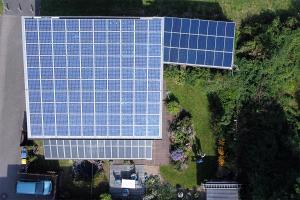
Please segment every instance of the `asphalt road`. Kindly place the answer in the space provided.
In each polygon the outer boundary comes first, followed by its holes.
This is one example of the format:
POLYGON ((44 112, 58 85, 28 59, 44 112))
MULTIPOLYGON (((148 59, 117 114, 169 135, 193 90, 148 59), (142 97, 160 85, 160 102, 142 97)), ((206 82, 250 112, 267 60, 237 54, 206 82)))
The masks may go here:
POLYGON ((22 49, 21 26, 21 18, 17 16, 2 16, 0 19, 0 195, 4 193, 6 194, 7 199, 34 199, 31 197, 21 196, 15 195, 15 187, 18 168, 19 170, 20 157, 19 148, 20 136, 23 120, 23 113, 25 109, 24 79, 23 74, 23 60, 22 49))

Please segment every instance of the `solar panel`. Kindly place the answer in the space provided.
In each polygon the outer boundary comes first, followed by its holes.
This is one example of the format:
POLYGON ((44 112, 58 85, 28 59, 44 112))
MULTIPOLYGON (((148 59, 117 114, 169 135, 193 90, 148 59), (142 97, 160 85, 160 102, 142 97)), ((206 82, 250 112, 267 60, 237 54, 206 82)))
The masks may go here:
POLYGON ((79 138, 90 139, 94 138, 107 139, 111 138, 122 139, 136 139, 140 138, 153 139, 161 139, 162 65, 162 32, 163 18, 109 19, 90 19, 40 18, 23 17, 23 28, 25 73, 27 109, 29 128, 29 138, 79 138))
POLYGON ((129 160, 138 159, 143 159, 152 160, 152 140, 52 140, 48 139, 44 141, 44 154, 46 159, 99 159, 103 160, 120 159, 131 159, 129 160))
POLYGON ((166 17, 164 21, 164 63, 175 64, 182 64, 187 65, 209 67, 216 68, 231 69, 233 66, 234 46, 235 28, 235 23, 233 22, 216 21, 208 20, 190 19, 182 18, 166 17))

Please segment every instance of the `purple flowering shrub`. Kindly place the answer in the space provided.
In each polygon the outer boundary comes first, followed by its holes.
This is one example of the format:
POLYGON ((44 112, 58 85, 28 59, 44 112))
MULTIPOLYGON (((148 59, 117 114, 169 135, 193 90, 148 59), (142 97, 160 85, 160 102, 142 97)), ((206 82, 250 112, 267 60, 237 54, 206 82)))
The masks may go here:
POLYGON ((177 162, 175 161, 181 161, 184 157, 184 153, 182 149, 177 149, 171 152, 171 157, 172 161, 173 161, 177 162))

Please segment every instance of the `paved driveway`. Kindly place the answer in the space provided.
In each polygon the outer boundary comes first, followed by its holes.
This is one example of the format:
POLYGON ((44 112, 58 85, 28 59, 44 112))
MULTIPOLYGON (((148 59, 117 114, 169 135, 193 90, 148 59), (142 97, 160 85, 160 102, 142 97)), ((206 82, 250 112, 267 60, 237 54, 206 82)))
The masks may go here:
POLYGON ((0 194, 6 193, 8 197, 7 199, 29 199, 23 196, 21 197, 15 195, 15 184, 20 161, 19 150, 20 134, 23 118, 23 113, 25 109, 24 81, 23 74, 23 64, 21 32, 21 18, 16 16, 2 16, 0 19, 0 194))

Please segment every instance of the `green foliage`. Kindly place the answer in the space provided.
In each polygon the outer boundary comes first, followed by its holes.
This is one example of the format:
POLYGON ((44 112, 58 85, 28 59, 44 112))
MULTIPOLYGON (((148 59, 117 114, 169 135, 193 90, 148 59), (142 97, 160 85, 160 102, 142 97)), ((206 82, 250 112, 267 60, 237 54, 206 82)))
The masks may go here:
POLYGON ((100 200, 112 200, 112 198, 110 194, 105 193, 100 195, 100 200))
POLYGON ((172 114, 175 115, 180 112, 181 108, 178 102, 174 101, 171 101, 167 103, 167 111, 172 114))
MULTIPOLYGON (((210 114, 208 109, 208 105, 207 98, 205 92, 205 86, 199 83, 194 85, 190 85, 185 82, 181 84, 176 83, 174 77, 177 76, 178 69, 172 69, 172 75, 170 78, 168 73, 169 69, 166 69, 167 73, 164 73, 164 77, 166 81, 168 90, 171 91, 175 95, 183 109, 184 109, 191 114, 191 118, 195 131, 196 136, 200 141, 200 149, 208 155, 215 155, 214 144, 214 140, 213 135, 211 131, 209 120, 210 118, 210 114)), ((186 71, 182 70, 183 74, 186 71)))
POLYGON ((177 195, 176 190, 173 186, 167 183, 163 183, 161 182, 159 177, 157 176, 150 176, 145 182, 146 192, 145 199, 165 200, 175 200, 177 195))
MULTIPOLYGON (((239 124, 236 120, 241 113, 241 110, 251 99, 256 102, 261 102, 267 99, 273 99, 281 106, 285 116, 287 124, 295 130, 300 130, 299 116, 300 94, 299 78, 300 76, 300 40, 299 19, 284 11, 282 15, 268 11, 259 15, 249 18, 242 23, 237 42, 237 55, 235 62, 239 69, 232 74, 225 71, 209 70, 200 75, 198 74, 197 70, 191 72, 189 68, 166 68, 165 77, 174 81, 167 81, 175 86, 168 86, 176 95, 185 109, 188 105, 183 103, 191 97, 183 89, 178 94, 179 88, 184 87, 187 91, 187 87, 200 88, 194 92, 201 94, 203 93, 207 95, 211 129, 217 138, 221 137, 226 139, 225 150, 225 165, 235 172, 237 171, 236 158, 237 154, 236 150, 237 140, 238 139, 236 134, 239 124)), ((297 146, 299 140, 299 136, 295 134, 290 139, 290 143, 297 146)), ((289 176, 289 187, 293 178, 289 176)), ((285 193, 287 191, 279 192, 278 190, 278 195, 285 193)), ((196 110, 198 104, 193 104, 196 110)), ((200 138, 201 145, 204 143, 200 138)), ((262 191, 267 188, 261 187, 262 191)), ((191 112, 193 117, 195 112, 191 112)), ((275 198, 277 194, 272 194, 275 198)), ((254 155, 252 159, 256 159, 254 155)), ((266 178, 262 176, 261 179, 266 178)))
POLYGON ((167 109, 167 111, 171 114, 175 115, 179 113, 181 109, 181 107, 178 100, 173 93, 169 92, 168 94, 167 92, 167 97, 165 101, 167 109))
POLYGON ((164 72, 164 76, 173 80, 174 83, 179 85, 183 85, 185 84, 193 86, 200 82, 201 83, 203 83, 211 77, 210 71, 207 69, 198 68, 192 67, 187 67, 183 68, 179 66, 169 65, 165 67, 164 72))
POLYGON ((290 198, 293 199, 300 199, 300 178, 299 176, 296 180, 296 183, 294 185, 294 190, 291 195, 290 198))
POLYGON ((236 52, 238 57, 245 57, 249 59, 259 59, 261 60, 266 58, 270 59, 274 53, 276 53, 282 45, 285 35, 288 34, 299 26, 299 23, 296 17, 283 15, 284 16, 279 16, 272 12, 268 11, 265 11, 259 15, 253 16, 249 18, 244 20, 241 26, 240 33, 240 37, 238 41, 238 48, 236 52))
POLYGON ((281 199, 286 198, 286 193, 292 189, 294 181, 293 177, 297 174, 300 175, 300 171, 298 169, 300 162, 300 158, 297 151, 296 153, 292 141, 296 133, 294 129, 288 123, 283 109, 278 103, 271 99, 263 99, 259 101, 255 99, 251 99, 246 103, 243 106, 238 117, 238 135, 236 149, 237 168, 239 180, 246 185, 242 190, 242 197, 247 198, 251 197, 254 199, 281 199))
POLYGON ((183 110, 179 115, 178 117, 174 119, 172 123, 170 125, 169 129, 171 133, 171 139, 172 149, 176 149, 180 148, 181 149, 185 149, 193 144, 195 135, 193 125, 191 119, 190 114, 183 110))

